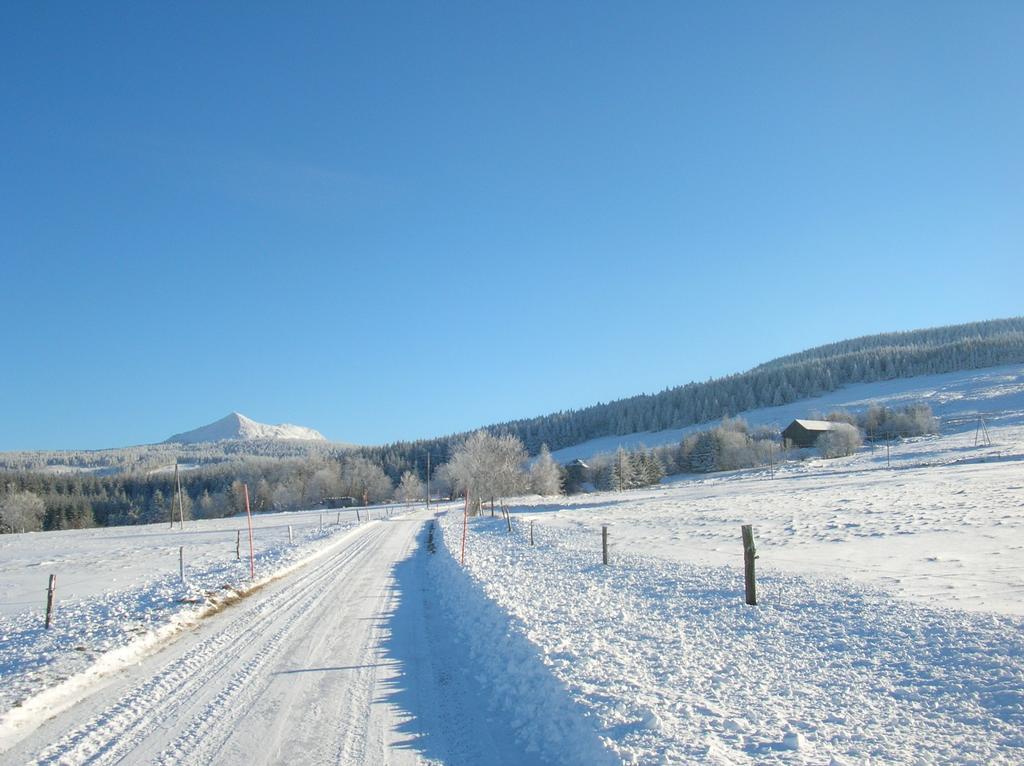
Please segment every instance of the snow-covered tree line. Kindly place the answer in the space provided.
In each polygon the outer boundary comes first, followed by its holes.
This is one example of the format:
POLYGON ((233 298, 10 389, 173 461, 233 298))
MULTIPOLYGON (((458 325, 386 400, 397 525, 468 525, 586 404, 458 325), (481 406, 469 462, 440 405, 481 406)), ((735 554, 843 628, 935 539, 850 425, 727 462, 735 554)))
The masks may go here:
MULTIPOLYGON (((114 523, 132 523, 161 519, 173 493, 169 474, 153 471, 178 459, 199 466, 183 474, 188 503, 195 515, 222 515, 236 511, 239 503, 233 482, 247 480, 260 508, 306 508, 315 496, 350 495, 384 500, 391 494, 409 473, 426 482, 428 453, 433 467, 443 467, 430 481, 440 487, 453 480, 445 466, 471 435, 467 433, 376 447, 361 447, 275 440, 228 442, 200 445, 155 445, 97 452, 28 452, 0 454, 0 481, 17 491, 31 491, 44 501, 43 527, 53 529, 114 523), (78 475, 49 473, 66 467, 81 471, 78 475)), ((753 408, 783 404, 829 391, 846 384, 1024 362, 1024 317, 904 333, 871 336, 813 349, 769 362, 744 373, 581 409, 499 424, 483 429, 493 436, 517 438, 528 454, 538 455, 544 443, 556 449, 598 437, 675 428, 708 421, 753 408)), ((667 473, 694 470, 719 470, 721 466, 743 467, 763 460, 769 439, 726 425, 674 447, 655 452, 667 473)), ((869 438, 927 432, 930 426, 914 413, 895 416, 881 412, 876 419, 857 424, 869 438)))
MULTIPOLYGON (((523 443, 530 455, 538 454, 542 443, 554 450, 601 437, 678 428, 722 418, 751 409, 786 404, 838 389, 843 385, 1024 362, 1024 317, 898 333, 869 336, 820 347, 771 361, 742 374, 670 388, 657 394, 646 394, 584 408, 492 425, 484 429, 495 435, 513 435, 523 443)), ((436 465, 447 461, 454 447, 466 439, 469 434, 457 434, 429 440, 396 443, 379 448, 359 448, 359 453, 381 463, 392 477, 391 465, 416 465, 423 478, 423 456, 430 451, 436 465)))
POLYGON ((588 462, 590 483, 598 490, 619 491, 655 485, 667 474, 663 456, 666 450, 662 449, 649 450, 642 448, 628 451, 621 447, 614 453, 595 456, 588 462))
MULTIPOLYGON (((487 426, 487 432, 517 436, 531 456, 538 454, 542 443, 555 450, 598 437, 685 427, 755 408, 784 404, 831 391, 847 384, 1024 362, 1024 317, 898 333, 869 336, 823 346, 770 361, 742 374, 670 388, 656 394, 646 394, 584 408, 487 426)), ((155 445, 97 452, 25 452, 0 454, 0 470, 44 470, 53 464, 103 469, 113 473, 132 473, 171 463, 177 458, 190 463, 234 462, 244 456, 338 460, 349 451, 380 466, 395 484, 406 471, 413 471, 422 480, 426 480, 426 454, 430 453, 433 467, 447 463, 456 447, 471 434, 461 433, 426 440, 402 441, 379 447, 350 447, 329 444, 271 440, 192 445, 155 445)))
POLYGON ((785 404, 831 391, 843 385, 1024 362, 1024 318, 901 334, 897 336, 873 336, 836 345, 836 353, 829 355, 811 350, 788 361, 776 361, 743 373, 705 382, 688 384, 651 395, 643 395, 582 409, 496 425, 487 429, 495 433, 509 433, 518 436, 533 454, 542 442, 556 449, 599 437, 684 427, 752 409, 785 404))

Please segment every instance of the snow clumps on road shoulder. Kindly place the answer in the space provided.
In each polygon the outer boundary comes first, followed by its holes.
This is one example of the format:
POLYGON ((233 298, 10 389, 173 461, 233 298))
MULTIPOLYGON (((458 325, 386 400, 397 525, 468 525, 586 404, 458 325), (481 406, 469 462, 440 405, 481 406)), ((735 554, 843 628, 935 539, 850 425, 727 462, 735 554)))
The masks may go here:
MULTIPOLYGON (((445 537, 453 550, 447 597, 465 614, 459 627, 471 651, 494 669, 490 682, 500 695, 535 701, 546 683, 587 711, 606 747, 625 763, 960 763, 995 764, 1024 762, 1024 620, 1013 617, 928 609, 843 581, 774 575, 761 579, 761 606, 746 607, 739 568, 696 566, 612 551, 612 566, 601 566, 600 537, 567 528, 534 527, 538 545, 531 547, 520 523, 508 534, 504 522, 482 517, 470 520, 464 578, 457 577, 462 518, 451 515, 445 537), (539 660, 555 680, 542 681, 533 669, 539 660), (490 609, 477 603, 480 591, 495 603, 490 609)), ((527 730, 549 725, 544 713, 522 708, 519 723, 527 730)))
POLYGON ((540 650, 527 637, 525 626, 508 615, 507 611, 490 598, 491 584, 476 575, 476 570, 463 570, 459 564, 459 536, 461 532, 461 516, 452 513, 439 519, 442 530, 440 552, 433 563, 434 583, 442 613, 450 626, 454 642, 464 648, 466 667, 487 699, 491 717, 503 721, 526 751, 536 755, 541 762, 593 766, 617 763, 616 759, 601 745, 596 729, 598 722, 573 700, 563 683, 551 673, 540 650))

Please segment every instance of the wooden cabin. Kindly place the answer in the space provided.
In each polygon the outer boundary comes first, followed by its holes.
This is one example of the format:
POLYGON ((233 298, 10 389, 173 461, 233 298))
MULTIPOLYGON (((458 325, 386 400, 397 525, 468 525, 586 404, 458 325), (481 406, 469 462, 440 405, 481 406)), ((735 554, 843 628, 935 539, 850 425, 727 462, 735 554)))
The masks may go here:
POLYGON ((822 434, 832 430, 836 424, 828 421, 796 419, 782 431, 782 436, 785 441, 795 447, 802 448, 814 447, 818 439, 822 434))

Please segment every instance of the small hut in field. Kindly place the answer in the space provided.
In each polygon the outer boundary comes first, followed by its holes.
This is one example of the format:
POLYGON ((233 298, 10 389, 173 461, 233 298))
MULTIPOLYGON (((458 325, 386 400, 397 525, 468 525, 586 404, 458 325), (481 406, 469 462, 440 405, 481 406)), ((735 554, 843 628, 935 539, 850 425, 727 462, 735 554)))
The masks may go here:
POLYGON ((828 421, 796 419, 782 431, 782 436, 785 441, 795 447, 802 448, 814 447, 819 437, 823 434, 833 430, 836 424, 828 421))

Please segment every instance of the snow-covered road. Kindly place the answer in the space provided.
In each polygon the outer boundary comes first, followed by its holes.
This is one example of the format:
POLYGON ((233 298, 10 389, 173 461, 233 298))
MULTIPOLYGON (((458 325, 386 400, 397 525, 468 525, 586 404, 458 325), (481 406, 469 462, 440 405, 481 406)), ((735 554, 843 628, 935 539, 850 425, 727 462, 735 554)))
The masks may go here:
POLYGON ((10 763, 430 763, 529 763, 535 761, 483 716, 476 691, 465 689, 458 673, 446 666, 456 654, 431 602, 424 538, 428 516, 423 513, 361 526, 328 554, 210 618, 160 652, 106 682, 106 686, 44 724, 0 757, 10 763))

